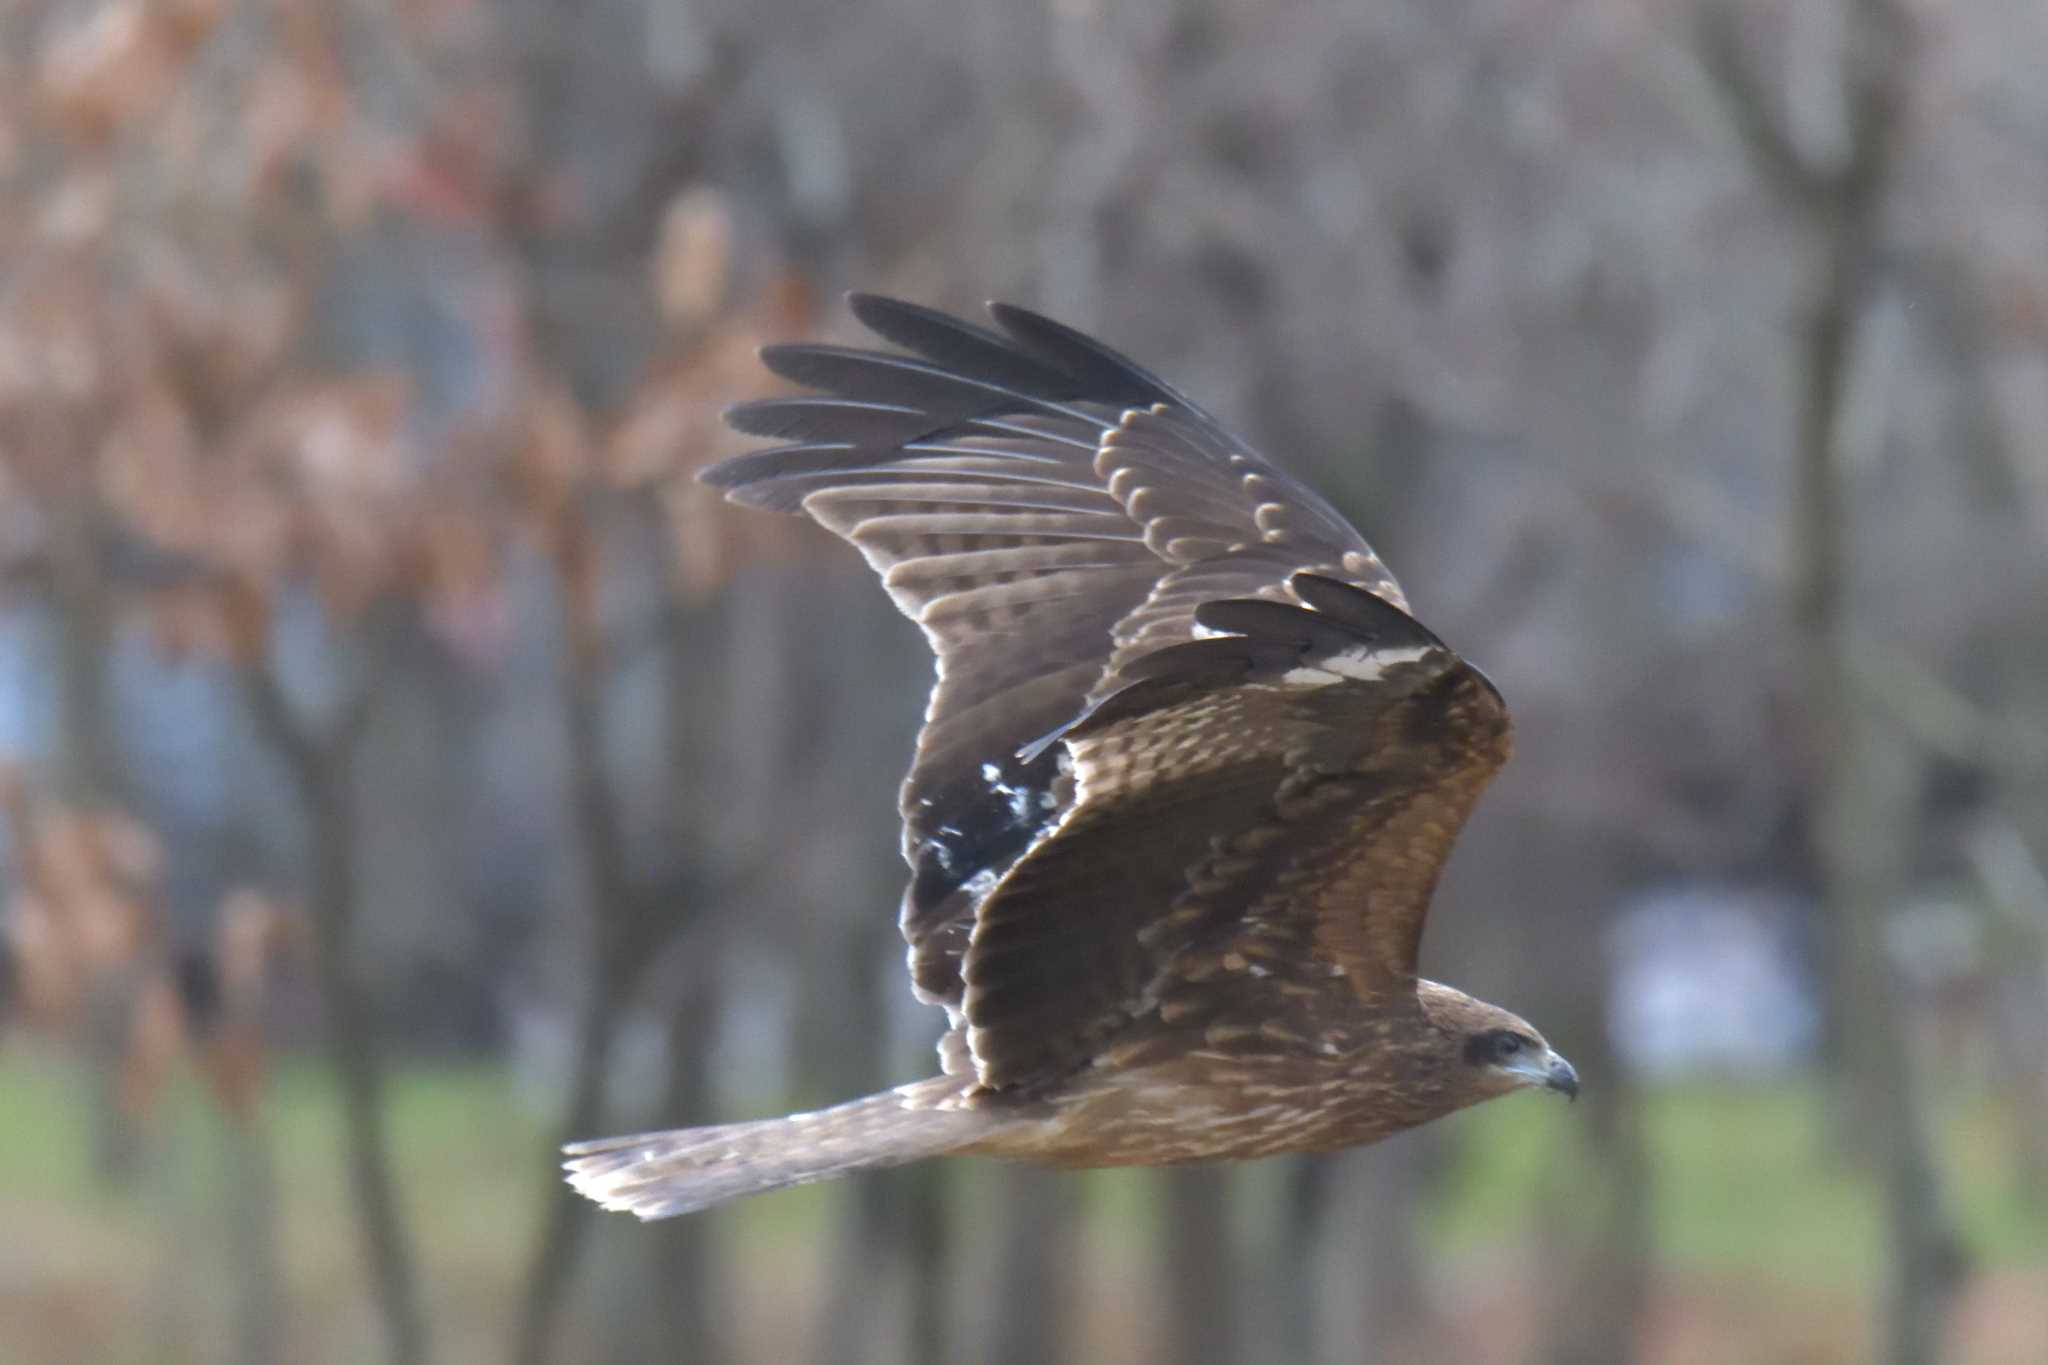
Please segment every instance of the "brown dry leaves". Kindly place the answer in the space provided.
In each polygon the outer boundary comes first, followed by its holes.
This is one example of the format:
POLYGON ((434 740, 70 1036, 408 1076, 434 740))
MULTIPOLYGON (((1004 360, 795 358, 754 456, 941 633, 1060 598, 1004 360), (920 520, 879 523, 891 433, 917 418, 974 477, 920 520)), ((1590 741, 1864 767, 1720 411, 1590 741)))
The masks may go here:
POLYGON ((92 981, 121 972, 154 947, 157 931, 154 891, 162 860, 156 841, 144 828, 116 812, 82 810, 33 798, 19 774, 0 771, 0 812, 7 826, 14 870, 5 931, 17 969, 16 991, 28 1015, 57 1028, 75 1027, 92 981))
POLYGON ((195 50, 214 28, 225 10, 228 0, 110 0, 53 29, 41 46, 34 89, 53 120, 75 139, 88 144, 105 145, 168 104, 195 50))
MULTIPOLYGON (((339 32, 340 9, 314 0, 103 0, 83 7, 33 0, 19 27, 38 41, 0 55, 0 582, 53 582, 81 561, 106 567, 117 620, 169 649, 255 665, 267 658, 278 594, 305 584, 340 623, 393 596, 413 601, 439 637, 470 658, 495 658, 507 621, 501 575, 513 542, 540 547, 565 583, 573 645, 586 660, 598 657, 605 500, 644 498, 671 524, 679 592, 708 595, 744 562, 801 553, 795 523, 735 518, 690 476, 739 446, 717 417, 724 405, 768 390, 757 346, 814 333, 818 309, 811 285, 746 242, 726 198, 707 185, 684 186, 667 205, 643 270, 649 299, 674 340, 616 412, 588 411, 535 345, 533 282, 514 244, 571 220, 574 178, 536 161, 486 63, 437 63, 437 43, 475 54, 489 16, 440 14, 432 4, 361 16, 396 68, 429 78, 400 126, 360 88, 362 32, 339 32), (323 358, 319 310, 333 306, 337 261, 394 220, 424 234, 463 235, 480 261, 467 328, 481 396, 468 411, 430 411, 400 365, 336 365, 323 358)), ((214 1007, 195 1020, 179 990, 159 905, 162 853, 148 832, 119 812, 68 807, 0 773, 0 808, 14 852, 3 931, 17 967, 19 1012, 37 1030, 77 1038, 92 1001, 119 994, 129 1035, 120 1083, 125 1108, 145 1117, 179 1065, 199 1064, 231 1113, 252 1114, 266 1068, 262 1009, 277 965, 298 941, 296 916, 253 892, 230 896, 216 918, 214 1007)))
MULTIPOLYGON (((588 412, 534 352, 523 273, 500 270, 474 320, 487 395, 474 412, 429 418, 398 368, 322 368, 307 351, 333 258, 380 213, 496 242, 551 228, 570 211, 573 179, 535 161, 499 89, 479 75, 432 87, 409 135, 365 113, 331 5, 295 0, 242 12, 233 0, 109 0, 75 13, 48 0, 39 45, 1 61, 0 105, 0 482, 12 509, 0 532, 10 571, 49 555, 59 528, 100 520, 154 567, 127 595, 166 648, 257 660, 266 648, 274 595, 288 582, 309 582, 332 615, 345 620, 388 595, 413 598, 442 637, 483 650, 504 616, 497 577, 512 538, 540 545, 566 579, 578 647, 595 649, 602 558, 587 511, 593 490, 625 490, 657 500, 673 528, 678 590, 700 597, 748 560, 792 556, 804 542, 778 523, 738 523, 690 475, 738 446, 717 419, 725 404, 766 391, 757 346, 814 332, 818 306, 808 282, 768 261, 747 258, 730 203, 711 186, 687 185, 671 197, 645 267, 650 298, 676 339, 617 413, 588 412)), ((471 27, 408 11, 391 14, 379 36, 411 71, 435 72, 436 43, 477 43, 471 27)))
POLYGON ((163 615, 161 638, 180 647, 214 647, 246 657, 262 647, 267 597, 286 574, 308 573, 337 610, 354 611, 386 586, 403 517, 408 388, 395 373, 294 374, 289 371, 319 279, 309 254, 332 244, 334 234, 280 187, 283 163, 312 165, 322 186, 347 179, 346 95, 318 5, 289 4, 264 12, 270 45, 255 62, 224 68, 220 35, 231 0, 112 0, 75 16, 54 7, 45 17, 27 98, 0 102, 5 138, 24 172, 0 179, 0 455, 17 501, 15 565, 49 554, 65 527, 112 524, 120 538, 148 546, 159 569, 141 597, 163 615))
POLYGON ((266 1008, 283 963, 304 950, 302 919, 272 897, 247 889, 232 892, 221 905, 206 960, 214 985, 207 1016, 195 1019, 178 986, 161 911, 164 852, 148 830, 118 811, 77 807, 34 792, 17 771, 0 768, 0 817, 11 845, 13 874, 0 931, 12 965, 14 1021, 45 1038, 78 1044, 113 1010, 121 1020, 117 1091, 123 1115, 138 1123, 151 1118, 177 1068, 190 1061, 208 1078, 215 1101, 240 1119, 253 1116, 267 1075, 266 1008))

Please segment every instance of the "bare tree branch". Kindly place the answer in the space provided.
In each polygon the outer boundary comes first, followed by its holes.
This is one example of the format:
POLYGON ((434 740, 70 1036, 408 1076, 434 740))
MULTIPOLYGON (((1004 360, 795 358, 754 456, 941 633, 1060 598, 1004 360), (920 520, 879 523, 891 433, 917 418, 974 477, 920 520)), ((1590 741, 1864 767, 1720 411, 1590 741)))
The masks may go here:
POLYGON ((237 674, 258 735, 283 763, 304 816, 312 853, 306 894, 316 943, 315 964, 326 1010, 330 1045, 342 1089, 351 1184, 367 1261, 393 1365, 423 1365, 429 1349, 412 1248, 400 1217, 383 1119, 383 1081, 371 1006, 354 966, 352 933, 358 895, 354 762, 360 738, 388 676, 397 641, 396 608, 378 602, 366 619, 356 686, 325 735, 291 704, 270 654, 244 664, 237 674))
POLYGON ((1804 204, 1812 204, 1827 194, 1831 172, 1814 166, 1793 143, 1743 48, 1735 7, 1725 3, 1712 3, 1702 6, 1697 13, 1694 50, 1727 117, 1761 174, 1781 193, 1804 204))

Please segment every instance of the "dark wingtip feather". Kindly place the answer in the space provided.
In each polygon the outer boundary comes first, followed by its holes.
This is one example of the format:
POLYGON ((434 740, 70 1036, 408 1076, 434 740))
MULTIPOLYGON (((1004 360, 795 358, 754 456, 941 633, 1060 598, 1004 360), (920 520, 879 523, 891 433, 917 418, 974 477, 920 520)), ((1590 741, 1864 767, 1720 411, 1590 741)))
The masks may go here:
POLYGON ((874 334, 941 367, 972 378, 1041 397, 1060 399, 1075 397, 1079 392, 1074 376, 1022 350, 1010 339, 960 318, 923 305, 872 294, 849 295, 849 303, 857 319, 874 334))
POLYGON ((764 368, 778 377, 813 388, 827 387, 805 377, 818 352, 833 353, 850 353, 851 348, 830 346, 822 343, 798 342, 774 342, 761 346, 756 353, 757 359, 764 368))
POLYGON ((1087 391, 1111 401, 1135 407, 1163 401, 1200 415, 1203 410, 1165 382, 1120 353, 1080 331, 1018 305, 991 300, 986 308, 1005 334, 1031 355, 1072 375, 1087 391))
POLYGON ((925 411, 903 405, 817 397, 780 397, 737 403, 725 409, 721 416, 727 426, 744 434, 797 443, 815 442, 850 443, 886 449, 911 440, 931 429, 932 419, 925 411))
POLYGON ((857 320, 869 330, 911 350, 922 350, 922 346, 900 338, 898 332, 914 337, 932 334, 978 336, 997 345, 1006 345, 1000 337, 943 311, 906 300, 873 293, 854 291, 846 295, 849 309, 857 320))

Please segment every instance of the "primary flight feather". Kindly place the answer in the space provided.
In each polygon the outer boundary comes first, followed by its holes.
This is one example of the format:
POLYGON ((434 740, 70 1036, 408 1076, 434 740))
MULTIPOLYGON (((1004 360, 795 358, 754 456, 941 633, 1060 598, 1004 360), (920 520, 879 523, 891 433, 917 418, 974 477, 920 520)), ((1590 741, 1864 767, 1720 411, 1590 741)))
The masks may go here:
POLYGON ((727 413, 734 428, 782 443, 723 462, 702 475, 738 503, 806 515, 856 546, 934 648, 939 672, 900 801, 910 878, 900 913, 915 992, 948 1012, 939 1076, 806 1115, 585 1142, 569 1147, 569 1180, 600 1205, 658 1219, 757 1192, 941 1154, 979 1153, 1072 1167, 1196 1162, 1355 1146, 1526 1086, 1577 1094, 1577 1074, 1523 1019, 1416 975, 1417 950, 1431 894, 1459 827, 1510 750, 1510 720, 1494 686, 1408 614, 1401 589, 1360 535, 1317 494, 1271 465, 1170 386, 1089 337, 1022 308, 991 304, 994 331, 910 303, 855 294, 853 314, 901 353, 807 344, 766 348, 767 367, 821 394, 744 403, 727 413))

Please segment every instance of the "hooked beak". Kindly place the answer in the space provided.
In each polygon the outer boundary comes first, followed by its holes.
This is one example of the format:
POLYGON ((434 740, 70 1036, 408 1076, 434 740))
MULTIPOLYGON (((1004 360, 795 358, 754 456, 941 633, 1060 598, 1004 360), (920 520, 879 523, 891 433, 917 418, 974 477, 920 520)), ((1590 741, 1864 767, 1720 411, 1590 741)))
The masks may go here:
POLYGON ((1564 1094, 1569 1101, 1575 1102, 1579 1093, 1579 1080, 1575 1069, 1569 1061, 1552 1052, 1546 1070, 1544 1083, 1546 1088, 1564 1094))
POLYGON ((1532 1056, 1508 1065, 1506 1069, 1525 1079, 1526 1084, 1558 1092, 1575 1101, 1579 1092, 1579 1079, 1575 1069, 1569 1061, 1554 1052, 1546 1051, 1538 1056, 1532 1056))

